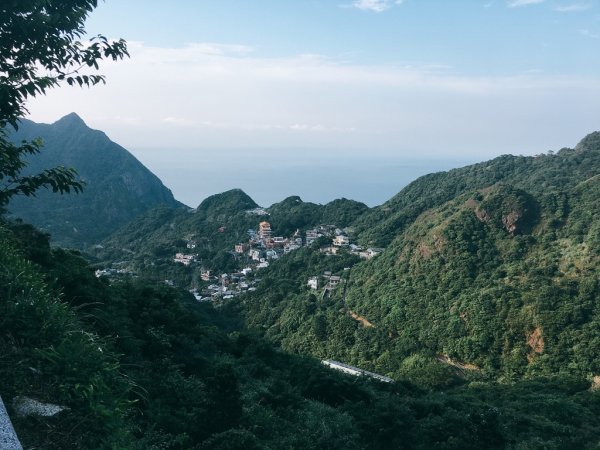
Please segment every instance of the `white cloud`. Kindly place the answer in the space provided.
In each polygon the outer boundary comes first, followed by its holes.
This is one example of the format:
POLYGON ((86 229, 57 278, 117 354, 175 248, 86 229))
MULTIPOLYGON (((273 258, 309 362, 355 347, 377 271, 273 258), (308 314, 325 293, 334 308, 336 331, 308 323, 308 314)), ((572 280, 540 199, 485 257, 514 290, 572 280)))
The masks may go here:
POLYGON ((186 118, 178 117, 166 117, 162 119, 162 122, 172 125, 188 127, 189 126, 193 126, 197 125, 195 121, 186 118))
POLYGON ((590 9, 594 6, 593 5, 589 3, 574 3, 576 4, 563 5, 555 6, 553 9, 558 12, 568 13, 571 12, 578 12, 585 11, 590 9))
POLYGON ((530 5, 539 4, 543 3, 546 0, 509 0, 507 3, 508 6, 512 8, 517 7, 521 7, 530 5))
POLYGON ((324 131, 328 130, 327 128, 322 125, 318 124, 317 125, 301 124, 293 124, 289 126, 290 131, 291 130, 298 131, 324 131))
POLYGON ((262 148, 411 149, 429 152, 440 150, 462 154, 473 147, 485 151, 527 151, 513 145, 537 142, 529 148, 538 151, 574 144, 578 138, 597 127, 596 117, 600 117, 600 77, 551 76, 535 72, 510 76, 465 76, 443 66, 415 66, 359 65, 318 55, 304 55, 274 58, 260 57, 251 52, 227 51, 213 52, 214 44, 195 44, 180 48, 161 48, 129 43, 131 59, 118 62, 106 61, 102 69, 108 84, 89 89, 54 88, 45 96, 35 98, 28 105, 33 120, 51 122, 72 111, 79 113, 90 126, 106 131, 109 136, 127 148, 153 147, 172 148, 262 148))
POLYGON ((355 0, 351 6, 362 10, 375 12, 377 13, 382 12, 389 9, 393 6, 402 4, 405 0, 355 0))
POLYGON ((219 55, 236 54, 240 55, 249 54, 253 52, 254 48, 250 46, 243 45, 229 44, 207 43, 192 43, 187 46, 188 49, 191 49, 200 53, 212 55, 219 55))

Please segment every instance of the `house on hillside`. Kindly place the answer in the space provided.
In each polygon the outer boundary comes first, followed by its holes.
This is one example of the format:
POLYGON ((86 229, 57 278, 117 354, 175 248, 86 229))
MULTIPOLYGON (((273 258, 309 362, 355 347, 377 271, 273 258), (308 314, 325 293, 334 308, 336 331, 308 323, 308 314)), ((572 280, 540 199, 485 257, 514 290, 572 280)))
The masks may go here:
POLYGON ((262 253, 260 250, 256 249, 251 249, 249 252, 249 256, 252 260, 257 261, 259 261, 261 257, 262 253))
POLYGON ((174 258, 174 262, 184 264, 182 265, 188 266, 193 262, 195 258, 194 255, 185 254, 181 253, 176 253, 175 257, 174 258))
POLYGON ((344 246, 348 246, 350 243, 348 236, 344 235, 336 235, 332 242, 334 246, 340 247, 344 246))
POLYGON ((286 254, 296 250, 300 248, 301 246, 295 243, 290 243, 284 246, 284 253, 286 254))
POLYGON ((273 244, 276 246, 282 246, 286 243, 286 239, 283 237, 278 236, 272 238, 273 244))
POLYGON ((359 257, 365 259, 370 259, 380 254, 385 250, 382 248, 369 248, 365 251, 363 251, 359 252, 359 257))
POLYGON ((248 244, 246 243, 239 243, 241 244, 236 244, 234 248, 235 253, 239 254, 243 254, 244 253, 250 248, 248 244))
POLYGON ((266 251, 266 258, 268 259, 272 259, 272 260, 280 258, 277 252, 277 251, 271 249, 271 250, 266 251))
POLYGON ((269 214, 264 208, 259 207, 246 211, 246 214, 253 215, 264 216, 268 216, 269 214))
POLYGON ((313 244, 315 240, 319 237, 320 237, 320 233, 316 229, 306 230, 306 246, 309 246, 313 244))
POLYGON ((203 281, 209 281, 211 277, 211 271, 209 270, 201 270, 200 274, 203 281))

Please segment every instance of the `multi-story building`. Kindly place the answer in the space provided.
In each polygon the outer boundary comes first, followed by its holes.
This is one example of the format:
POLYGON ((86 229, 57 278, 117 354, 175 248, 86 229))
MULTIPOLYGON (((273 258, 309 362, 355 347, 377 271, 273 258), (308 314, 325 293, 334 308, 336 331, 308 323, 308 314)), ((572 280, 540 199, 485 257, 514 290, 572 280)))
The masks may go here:
POLYGON ((259 227, 258 234, 260 238, 264 240, 266 239, 270 239, 271 237, 272 232, 271 227, 269 222, 265 221, 261 222, 260 221, 259 227))

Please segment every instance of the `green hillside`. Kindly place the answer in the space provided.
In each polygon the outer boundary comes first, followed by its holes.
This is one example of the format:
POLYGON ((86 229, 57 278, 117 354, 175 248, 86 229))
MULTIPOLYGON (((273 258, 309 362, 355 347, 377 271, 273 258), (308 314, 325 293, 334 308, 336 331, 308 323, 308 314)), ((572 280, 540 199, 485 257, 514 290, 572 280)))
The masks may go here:
POLYGON ((226 308, 219 311, 194 301, 186 292, 133 280, 109 284, 95 277, 91 268, 76 252, 50 247, 47 238, 29 225, 0 224, 0 242, 4 251, 0 253, 0 346, 3 355, 0 367, 0 390, 24 448, 63 449, 277 449, 284 448, 379 449, 582 448, 594 448, 600 440, 596 419, 600 406, 600 398, 583 379, 548 377, 506 385, 473 383, 436 392, 405 382, 389 384, 331 371, 313 359, 290 355, 276 349, 244 328, 226 308), (55 417, 17 416, 13 401, 24 396, 66 408, 55 417))
POLYGON ((291 196, 278 203, 271 205, 268 209, 269 215, 269 220, 279 231, 282 235, 288 235, 292 233, 297 229, 305 229, 322 224, 333 224, 339 227, 347 227, 353 223, 356 219, 370 209, 362 203, 344 198, 334 200, 324 205, 307 202, 302 201, 300 197, 296 196, 291 196))
POLYGON ((230 253, 236 244, 248 242, 248 229, 256 229, 260 221, 268 220, 276 236, 290 236, 297 230, 303 230, 322 224, 334 224, 341 227, 346 227, 369 208, 364 204, 346 199, 339 199, 323 205, 303 201, 298 197, 290 197, 263 210, 254 211, 258 206, 249 196, 238 188, 206 198, 194 211, 161 207, 147 212, 120 229, 103 241, 101 246, 89 249, 98 262, 106 265, 116 262, 124 262, 132 271, 155 280, 171 279, 181 286, 190 286, 193 277, 191 269, 173 263, 173 256, 178 252, 195 253, 199 265, 217 272, 225 272, 242 268, 245 260, 235 261, 230 253), (195 249, 191 250, 186 245, 192 241, 195 249))
POLYGON ((385 251, 374 259, 356 264, 347 256, 328 257, 307 252, 293 255, 270 269, 268 282, 239 306, 248 323, 287 350, 338 359, 397 377, 421 378, 437 373, 427 383, 439 386, 453 384, 452 373, 478 380, 512 380, 567 373, 591 380, 600 373, 598 364, 600 268, 600 135, 594 132, 574 148, 535 157, 504 156, 485 163, 419 178, 384 205, 361 215, 353 225, 361 242, 386 245, 385 251), (347 283, 321 299, 321 290, 311 293, 306 286, 307 279, 328 270, 340 274, 347 283))
POLYGON ((536 157, 530 157, 505 155, 489 161, 445 172, 431 174, 420 178, 410 184, 387 202, 361 217, 355 224, 362 241, 367 245, 385 246, 414 222, 419 215, 432 208, 438 207, 460 195, 477 191, 499 183, 522 189, 533 195, 539 195, 551 192, 560 193, 597 174, 600 165, 598 151, 599 131, 586 136, 574 149, 563 149, 555 154, 542 154, 536 157))
POLYGON ((29 158, 26 173, 36 173, 55 166, 74 167, 86 184, 83 194, 59 196, 48 190, 38 192, 35 198, 14 197, 8 206, 12 214, 34 224, 52 235, 53 242, 58 245, 82 248, 96 243, 142 213, 160 204, 176 207, 182 207, 160 180, 125 149, 112 141, 102 132, 91 129, 73 112, 52 124, 39 124, 23 119, 20 123, 19 130, 11 135, 11 139, 16 142, 41 138, 44 144, 41 152, 29 158))

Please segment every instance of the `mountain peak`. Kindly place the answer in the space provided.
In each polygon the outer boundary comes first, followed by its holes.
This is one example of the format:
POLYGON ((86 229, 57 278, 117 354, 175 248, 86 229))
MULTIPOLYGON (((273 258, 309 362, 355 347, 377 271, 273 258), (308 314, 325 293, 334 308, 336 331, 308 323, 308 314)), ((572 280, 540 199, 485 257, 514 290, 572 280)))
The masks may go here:
POLYGON ((197 209, 206 211, 214 209, 228 209, 232 211, 246 210, 255 208, 259 206, 242 190, 238 188, 212 195, 203 200, 197 209))
POLYGON ((579 142, 575 148, 575 150, 582 151, 592 149, 600 149, 600 131, 596 131, 591 133, 586 136, 579 142))
POLYGON ((54 123, 53 125, 56 125, 72 127, 76 126, 79 127, 87 127, 86 123, 83 120, 79 115, 74 112, 66 115, 54 123))

